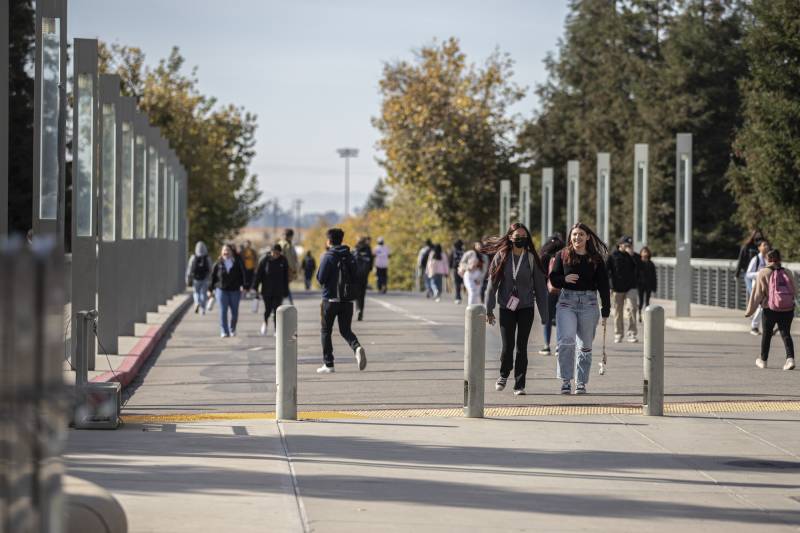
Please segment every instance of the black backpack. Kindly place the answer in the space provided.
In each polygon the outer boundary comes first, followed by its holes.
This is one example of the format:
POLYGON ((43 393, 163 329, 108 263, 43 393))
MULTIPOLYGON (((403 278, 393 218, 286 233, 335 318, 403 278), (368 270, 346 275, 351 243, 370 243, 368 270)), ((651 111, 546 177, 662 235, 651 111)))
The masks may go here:
POLYGON ((353 301, 357 296, 358 289, 357 274, 357 267, 355 259, 350 253, 336 255, 337 267, 337 296, 340 301, 353 301))
POLYGON ((201 280, 208 278, 209 268, 209 262, 207 256, 203 256, 199 257, 195 256, 194 266, 193 271, 193 275, 194 279, 201 280))
POLYGON ((364 254, 355 251, 353 254, 355 260, 356 266, 356 270, 357 278, 362 281, 367 279, 370 271, 371 263, 370 257, 364 253, 364 254))

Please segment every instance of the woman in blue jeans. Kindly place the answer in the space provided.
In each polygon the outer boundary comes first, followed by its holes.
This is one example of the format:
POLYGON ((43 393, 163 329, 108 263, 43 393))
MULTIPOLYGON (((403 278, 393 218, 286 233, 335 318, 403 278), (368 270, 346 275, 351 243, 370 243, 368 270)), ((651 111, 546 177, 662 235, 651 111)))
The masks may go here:
POLYGON ((231 245, 225 244, 222 248, 221 256, 215 264, 212 272, 211 283, 211 291, 214 291, 216 299, 219 301, 221 337, 235 336, 238 317, 238 311, 241 294, 245 289, 245 271, 243 263, 235 253, 231 245), (230 309, 230 324, 228 320, 228 313, 230 309))
POLYGON ((571 228, 566 247, 557 254, 549 277, 550 283, 561 291, 556 310, 556 327, 558 350, 557 376, 562 380, 561 394, 570 394, 572 381, 577 370, 575 394, 585 394, 591 370, 592 354, 592 344, 597 324, 601 315, 603 326, 610 312, 609 278, 605 267, 606 245, 586 224, 578 223, 571 228), (598 309, 598 292, 601 300, 601 309, 598 309))

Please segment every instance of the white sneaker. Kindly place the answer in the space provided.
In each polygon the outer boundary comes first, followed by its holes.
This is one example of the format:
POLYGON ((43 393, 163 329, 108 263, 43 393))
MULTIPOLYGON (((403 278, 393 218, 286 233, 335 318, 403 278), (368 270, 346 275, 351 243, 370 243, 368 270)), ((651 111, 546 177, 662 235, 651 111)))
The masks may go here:
POLYGON ((750 333, 752 335, 756 336, 760 336, 761 332, 760 334, 759 328, 755 327, 756 328, 751 328, 750 333))
POLYGON ((236 332, 235 330, 231 330, 230 335, 231 337, 235 337, 236 336, 236 332))
POLYGON ((268 323, 264 322, 261 327, 260 330, 260 335, 262 336, 266 336, 267 332, 267 324, 268 323))
POLYGON ((767 368, 767 361, 762 360, 759 356, 756 361, 756 366, 761 369, 763 369, 767 368))
POLYGON ((526 393, 525 389, 515 389, 512 393, 516 396, 526 395, 526 393))
POLYGON ((358 366, 359 370, 364 370, 367 365, 367 360, 365 351, 363 347, 359 346, 355 351, 355 356, 358 366))
POLYGON ((615 334, 614 339, 614 343, 621 343, 622 341, 622 335, 618 334, 615 334))
POLYGON ((441 298, 439 297, 437 297, 433 300, 437 303, 439 303, 441 300, 441 298))
POLYGON ((328 374, 335 373, 335 369, 333 366, 329 367, 324 364, 315 371, 319 374, 328 374))
POLYGON ((223 332, 221 334, 220 332, 220 337, 223 338, 227 338, 229 335, 223 332))
POLYGON ((631 343, 636 343, 638 342, 638 338, 634 335, 630 335, 626 338, 626 342, 631 343))
POLYGON ((461 304, 461 300, 460 299, 456 299, 458 300, 455 300, 455 304, 461 304))
POLYGON ((792 370, 796 367, 795 366, 794 358, 789 357, 791 358, 787 358, 785 363, 783 367, 783 370, 792 370))

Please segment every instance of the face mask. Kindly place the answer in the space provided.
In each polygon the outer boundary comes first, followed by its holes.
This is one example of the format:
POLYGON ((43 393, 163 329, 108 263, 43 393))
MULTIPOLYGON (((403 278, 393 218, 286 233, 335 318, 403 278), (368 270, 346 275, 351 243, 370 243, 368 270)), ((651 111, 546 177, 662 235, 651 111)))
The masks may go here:
POLYGON ((516 238, 511 242, 518 248, 522 248, 526 247, 527 243, 527 239, 523 238, 516 238))

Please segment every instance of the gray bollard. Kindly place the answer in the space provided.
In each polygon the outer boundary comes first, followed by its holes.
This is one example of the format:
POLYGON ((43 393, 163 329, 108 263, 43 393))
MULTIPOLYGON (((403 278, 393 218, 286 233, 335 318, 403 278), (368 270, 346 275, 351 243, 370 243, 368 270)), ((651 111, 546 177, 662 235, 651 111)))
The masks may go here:
POLYGON ((282 305, 277 310, 276 370, 276 420, 297 420, 297 309, 291 305, 282 305))
POLYGON ((482 418, 484 414, 484 397, 485 357, 486 313, 484 305, 478 304, 472 304, 467 307, 465 313, 465 341, 464 364, 464 416, 471 418, 482 418))
POLYGON ((644 310, 644 368, 643 397, 643 414, 650 416, 662 416, 664 403, 664 310, 661 306, 651 305, 644 310))

